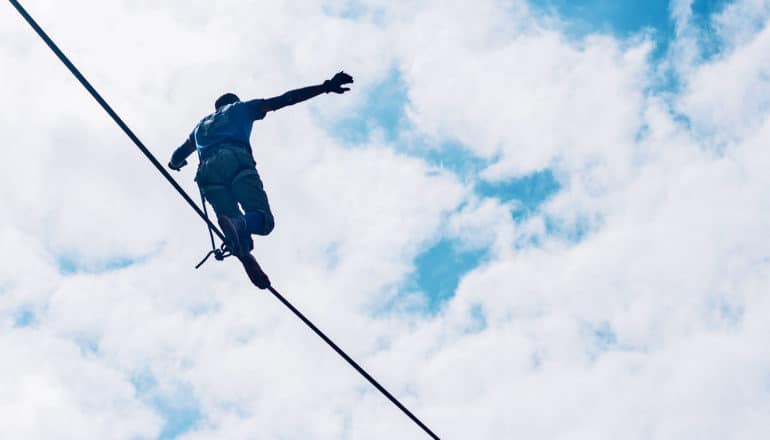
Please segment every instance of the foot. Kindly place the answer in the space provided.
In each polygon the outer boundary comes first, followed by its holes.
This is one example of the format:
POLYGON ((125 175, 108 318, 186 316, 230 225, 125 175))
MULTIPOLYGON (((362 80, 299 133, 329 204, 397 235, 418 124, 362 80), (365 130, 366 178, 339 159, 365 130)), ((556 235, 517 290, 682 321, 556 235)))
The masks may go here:
POLYGON ((247 253, 245 255, 239 258, 252 283, 260 289, 267 289, 271 284, 268 277, 262 270, 255 258, 251 254, 247 253))
POLYGON ((220 216, 218 219, 219 224, 222 229, 225 236, 225 246, 229 252, 239 258, 248 254, 253 248, 253 241, 246 229, 246 220, 242 217, 234 217, 220 216))

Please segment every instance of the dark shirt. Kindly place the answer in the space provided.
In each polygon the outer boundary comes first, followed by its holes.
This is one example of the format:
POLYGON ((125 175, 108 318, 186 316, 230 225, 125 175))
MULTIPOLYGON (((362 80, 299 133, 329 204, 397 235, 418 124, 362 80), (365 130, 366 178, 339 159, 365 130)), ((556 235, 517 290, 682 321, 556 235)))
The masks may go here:
POLYGON ((186 159, 196 148, 202 157, 210 150, 224 144, 235 144, 250 148, 249 138, 251 134, 253 122, 264 118, 266 114, 265 109, 265 101, 261 99, 255 99, 244 102, 238 102, 224 106, 213 113, 203 118, 196 126, 184 144, 175 150, 172 156, 172 162, 179 163, 186 159))
POLYGON ((263 119, 268 111, 274 111, 331 91, 327 85, 331 81, 327 81, 323 84, 305 87, 289 91, 280 96, 266 99, 256 99, 244 102, 237 102, 223 107, 202 119, 185 142, 173 152, 171 161, 175 164, 180 164, 197 149, 202 156, 212 149, 224 144, 235 144, 250 149, 249 139, 254 121, 263 119))

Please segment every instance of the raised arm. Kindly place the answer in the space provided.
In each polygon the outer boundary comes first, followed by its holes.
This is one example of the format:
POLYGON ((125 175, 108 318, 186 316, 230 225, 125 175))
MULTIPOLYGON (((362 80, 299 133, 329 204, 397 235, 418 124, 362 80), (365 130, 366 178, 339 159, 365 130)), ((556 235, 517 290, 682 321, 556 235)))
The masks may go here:
POLYGON ((196 150, 196 146, 193 138, 193 134, 191 134, 184 143, 180 146, 174 151, 168 164, 168 167, 176 171, 178 171, 187 164, 186 158, 196 150))
POLYGON ((331 79, 325 81, 321 84, 302 88, 289 91, 279 96, 263 100, 263 108, 264 112, 273 111, 310 99, 324 93, 333 93, 342 94, 351 89, 347 87, 342 87, 343 85, 353 83, 353 78, 345 72, 339 72, 331 79))

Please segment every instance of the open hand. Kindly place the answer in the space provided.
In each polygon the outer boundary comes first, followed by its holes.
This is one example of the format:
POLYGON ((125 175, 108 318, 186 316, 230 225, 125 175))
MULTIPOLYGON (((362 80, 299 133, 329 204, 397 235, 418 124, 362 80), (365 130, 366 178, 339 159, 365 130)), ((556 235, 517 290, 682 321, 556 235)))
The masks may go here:
POLYGON ((341 94, 351 89, 348 87, 341 87, 346 84, 351 84, 354 82, 353 77, 343 71, 342 71, 335 74, 332 79, 324 82, 325 87, 327 92, 331 92, 341 94))

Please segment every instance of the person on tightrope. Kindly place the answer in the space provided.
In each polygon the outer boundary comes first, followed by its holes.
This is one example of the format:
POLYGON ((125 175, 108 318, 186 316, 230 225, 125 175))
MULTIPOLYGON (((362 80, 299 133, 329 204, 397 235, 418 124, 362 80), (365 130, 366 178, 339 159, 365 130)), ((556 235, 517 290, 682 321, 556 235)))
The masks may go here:
POLYGON ((268 112, 301 102, 325 93, 341 94, 351 90, 343 85, 353 83, 353 78, 345 72, 340 72, 321 84, 289 91, 277 97, 242 101, 234 93, 226 93, 215 101, 215 112, 205 117, 198 123, 184 143, 174 151, 168 164, 169 168, 179 172, 187 163, 187 157, 197 150, 199 157, 199 163, 195 179, 202 193, 214 209, 219 224, 225 236, 225 249, 240 259, 253 282, 263 288, 269 287, 269 282, 250 252, 253 248, 252 235, 269 235, 275 223, 262 182, 257 171, 250 143, 250 138, 253 122, 264 118, 268 112))

